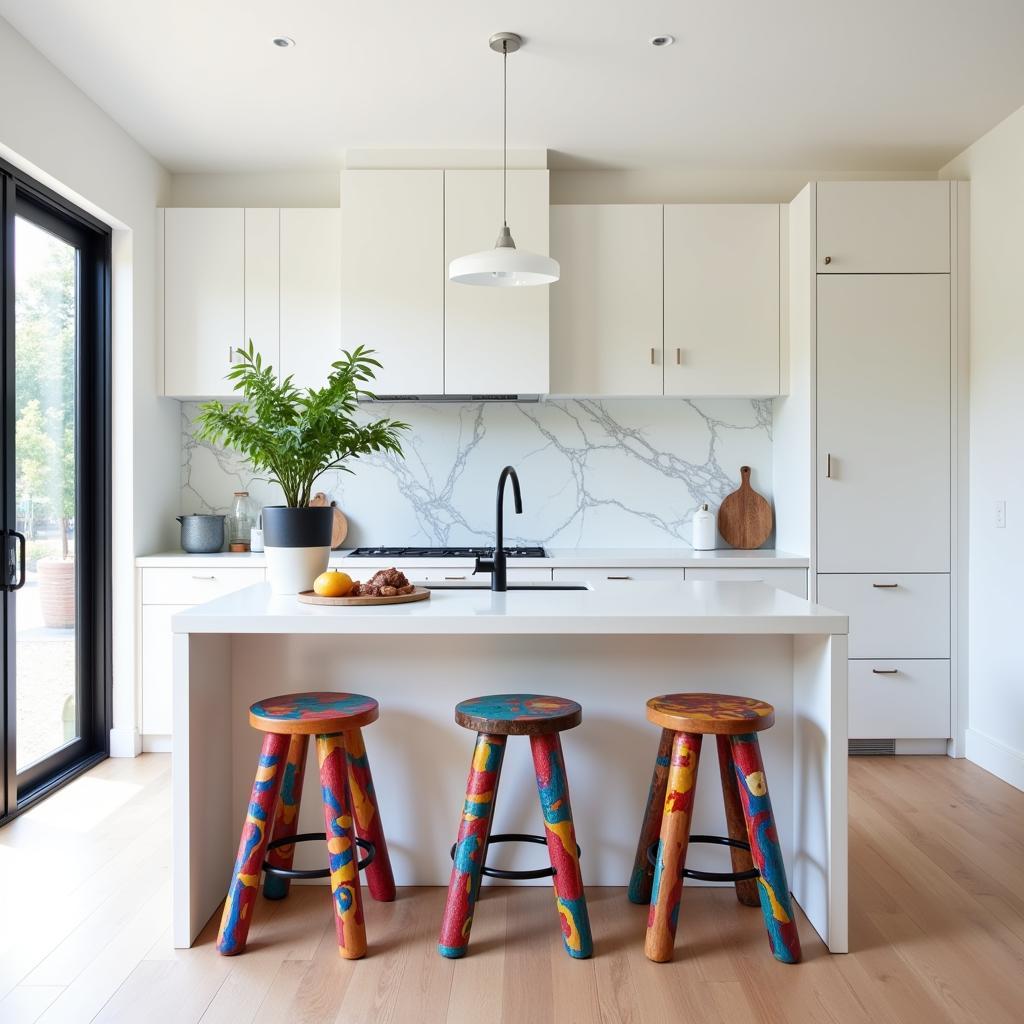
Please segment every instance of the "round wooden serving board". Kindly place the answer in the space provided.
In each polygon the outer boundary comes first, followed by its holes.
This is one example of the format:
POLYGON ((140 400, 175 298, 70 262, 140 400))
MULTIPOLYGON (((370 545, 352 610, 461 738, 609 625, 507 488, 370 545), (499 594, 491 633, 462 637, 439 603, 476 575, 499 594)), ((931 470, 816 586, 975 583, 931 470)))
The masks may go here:
POLYGON ((317 492, 310 501, 310 507, 331 507, 334 515, 332 527, 332 535, 331 546, 333 550, 340 549, 347 535, 348 523, 347 518, 334 501, 329 501, 325 493, 317 492))
POLYGON ((720 535, 733 547, 739 549, 755 549, 761 547, 770 536, 773 524, 773 515, 771 507, 765 498, 753 490, 750 484, 750 466, 742 466, 740 470, 741 478, 740 488, 725 498, 718 512, 718 527, 720 535))
POLYGON ((330 597, 317 595, 312 590, 298 593, 299 602, 313 605, 334 606, 366 606, 399 604, 425 600, 430 598, 430 590, 417 585, 411 593, 402 595, 386 596, 330 597))

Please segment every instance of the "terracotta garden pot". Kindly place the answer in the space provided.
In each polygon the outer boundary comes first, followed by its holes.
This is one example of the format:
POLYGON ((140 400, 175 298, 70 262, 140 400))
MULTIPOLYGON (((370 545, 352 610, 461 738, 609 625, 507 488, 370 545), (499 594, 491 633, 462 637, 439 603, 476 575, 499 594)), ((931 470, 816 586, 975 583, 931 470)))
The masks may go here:
POLYGON ((74 558, 44 557, 37 562, 41 611, 45 627, 59 629, 74 629, 76 616, 76 567, 74 558))

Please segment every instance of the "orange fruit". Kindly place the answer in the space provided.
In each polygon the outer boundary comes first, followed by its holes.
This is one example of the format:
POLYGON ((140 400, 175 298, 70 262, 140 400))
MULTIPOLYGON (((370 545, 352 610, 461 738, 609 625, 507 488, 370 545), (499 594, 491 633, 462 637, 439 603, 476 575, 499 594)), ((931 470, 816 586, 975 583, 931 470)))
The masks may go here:
POLYGON ((351 578, 346 572, 335 570, 328 570, 317 577, 313 585, 314 593, 320 596, 331 597, 345 597, 351 590, 354 584, 351 578))

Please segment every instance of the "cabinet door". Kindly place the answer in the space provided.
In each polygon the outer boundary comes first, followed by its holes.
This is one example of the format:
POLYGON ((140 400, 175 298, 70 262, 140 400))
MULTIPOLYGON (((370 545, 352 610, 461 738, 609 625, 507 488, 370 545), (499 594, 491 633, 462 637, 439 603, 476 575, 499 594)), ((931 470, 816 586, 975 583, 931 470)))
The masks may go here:
MULTIPOLYGON (((549 287, 495 288, 458 284, 447 281, 447 268, 453 258, 494 247, 502 222, 502 172, 482 170, 445 170, 444 244, 445 260, 445 394, 540 394, 549 392, 549 287)), ((545 255, 549 252, 549 211, 548 172, 544 170, 515 170, 508 173, 508 223, 518 247, 545 255)))
POLYGON ((780 394, 780 208, 775 204, 667 205, 664 211, 664 378, 666 395, 699 396, 770 396, 780 394))
POLYGON ((947 738, 950 734, 950 662, 946 660, 851 660, 848 665, 849 677, 848 704, 848 736, 855 739, 882 738, 906 739, 921 738, 947 738))
POLYGON ((572 395, 661 395, 663 391, 662 227, 663 209, 660 205, 571 205, 551 207, 551 252, 561 265, 561 277, 550 294, 551 329, 551 392, 572 395))
POLYGON ((245 266, 244 217, 243 209, 208 209, 174 208, 165 210, 164 245, 164 324, 165 394, 174 397, 226 396, 231 390, 224 378, 230 367, 232 352, 244 341, 244 270, 245 266))
POLYGON ((613 588, 628 591, 630 583, 638 582, 649 583, 681 584, 684 580, 684 572, 683 568, 659 567, 596 567, 592 568, 555 568, 552 573, 552 577, 555 582, 580 582, 587 583, 595 590, 613 588))
POLYGON ((279 336, 280 210, 273 208, 244 210, 245 238, 245 283, 244 308, 245 342, 252 342, 265 361, 279 368, 279 336))
POLYGON ((948 275, 888 275, 819 275, 817 281, 817 433, 818 437, 817 510, 818 569, 822 572, 949 572, 950 547, 950 288, 948 275))
POLYGON ((685 571, 685 580, 690 581, 761 582, 779 590, 783 590, 803 599, 807 598, 807 573, 806 569, 785 567, 760 569, 727 567, 688 567, 685 571))
POLYGON ((325 383, 332 363, 340 356, 340 277, 341 255, 339 209, 282 209, 280 224, 280 336, 282 377, 294 373, 296 385, 320 387, 325 383))
POLYGON ((172 731, 172 643, 171 618, 177 613, 186 609, 189 605, 154 605, 142 607, 141 649, 139 657, 142 702, 141 731, 147 735, 170 735, 172 731))
POLYGON ((382 365, 371 388, 379 395, 441 395, 444 390, 444 292, 445 270, 442 260, 444 221, 444 172, 440 170, 356 170, 343 173, 341 203, 341 336, 343 348, 351 349, 360 344, 373 348, 382 365))
POLYGON ((820 182, 817 186, 816 216, 817 224, 817 268, 819 273, 948 273, 950 269, 950 186, 948 181, 897 181, 893 182, 820 182))

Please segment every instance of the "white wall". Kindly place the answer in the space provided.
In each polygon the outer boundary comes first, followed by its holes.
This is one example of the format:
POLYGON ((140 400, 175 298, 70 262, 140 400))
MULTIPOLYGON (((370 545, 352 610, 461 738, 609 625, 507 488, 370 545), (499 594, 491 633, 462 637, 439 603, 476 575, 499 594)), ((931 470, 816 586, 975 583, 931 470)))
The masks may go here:
POLYGON ((971 200, 970 374, 969 625, 969 726, 966 739, 967 757, 1024 790, 1024 650, 1019 639, 1023 606, 1016 574, 1024 563, 1024 480, 1021 475, 1021 441, 1024 431, 1024 257, 1024 107, 971 146, 940 172, 941 177, 969 179, 971 200), (994 503, 1006 500, 1006 528, 995 528, 994 503))
POLYGON ((8 24, 0 18, 0 62, 4 84, 0 92, 0 154, 116 228, 113 243, 114 458, 114 727, 112 745, 118 753, 132 753, 135 745, 134 612, 134 554, 169 546, 174 533, 170 516, 178 501, 180 444, 178 403, 157 398, 155 319, 155 212, 170 181, 165 170, 8 24))

